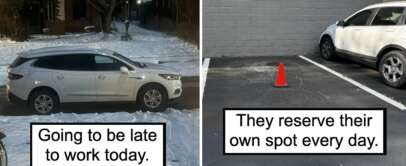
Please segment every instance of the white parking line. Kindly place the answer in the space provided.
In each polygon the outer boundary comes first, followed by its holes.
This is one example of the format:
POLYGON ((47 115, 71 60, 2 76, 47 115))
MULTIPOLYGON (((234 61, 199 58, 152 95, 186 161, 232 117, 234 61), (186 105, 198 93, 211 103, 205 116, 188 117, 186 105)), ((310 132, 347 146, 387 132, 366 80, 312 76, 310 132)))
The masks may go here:
POLYGON ((210 60, 210 58, 206 58, 203 63, 201 77, 202 83, 200 89, 201 87, 200 92, 201 92, 200 95, 201 95, 200 98, 202 101, 204 92, 207 77, 207 73, 209 68, 210 60))
POLYGON ((406 111, 406 106, 401 103, 390 98, 381 93, 374 90, 356 81, 348 77, 329 68, 310 59, 301 55, 299 55, 300 58, 319 67, 319 68, 323 69, 328 72, 356 86, 373 95, 390 104, 396 107, 402 111, 406 111))

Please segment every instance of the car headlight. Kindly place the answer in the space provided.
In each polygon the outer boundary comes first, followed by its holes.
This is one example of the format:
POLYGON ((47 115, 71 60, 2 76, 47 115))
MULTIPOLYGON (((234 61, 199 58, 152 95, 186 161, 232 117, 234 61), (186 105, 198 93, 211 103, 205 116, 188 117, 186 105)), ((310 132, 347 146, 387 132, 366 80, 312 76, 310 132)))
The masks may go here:
POLYGON ((181 78, 181 76, 180 75, 170 74, 160 74, 158 75, 167 80, 180 80, 181 78))

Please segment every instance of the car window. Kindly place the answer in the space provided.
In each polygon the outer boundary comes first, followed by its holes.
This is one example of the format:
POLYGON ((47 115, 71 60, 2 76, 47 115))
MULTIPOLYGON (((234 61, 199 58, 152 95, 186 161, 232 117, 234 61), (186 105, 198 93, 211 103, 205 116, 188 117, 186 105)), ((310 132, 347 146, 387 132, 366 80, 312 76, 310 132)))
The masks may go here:
POLYGON ((34 64, 35 68, 36 67, 51 69, 63 70, 76 71, 90 71, 94 69, 94 57, 93 55, 85 54, 75 54, 71 55, 62 55, 56 56, 42 57, 37 60, 34 64))
POLYGON ((129 68, 127 65, 120 61, 116 59, 110 57, 98 55, 96 55, 95 58, 95 64, 96 70, 101 71, 119 71, 122 66, 125 66, 129 68))
POLYGON ((33 66, 41 68, 51 69, 55 69, 62 70, 64 66, 63 62, 63 58, 60 56, 51 56, 47 57, 42 57, 35 61, 35 64, 34 62, 33 66))
POLYGON ((18 57, 11 63, 10 67, 13 68, 17 67, 21 65, 30 60, 32 59, 26 58, 18 57))
POLYGON ((389 8, 384 8, 380 9, 375 17, 373 22, 372 25, 397 25, 398 22, 401 17, 403 12, 403 8, 399 7, 387 7, 389 8))
POLYGON ((362 26, 367 25, 369 19, 373 12, 372 10, 366 10, 364 11, 363 11, 355 15, 346 21, 346 24, 350 26, 362 26))
POLYGON ((89 54, 75 54, 71 55, 65 55, 63 56, 64 64, 64 70, 83 71, 90 71, 94 69, 94 56, 89 54))

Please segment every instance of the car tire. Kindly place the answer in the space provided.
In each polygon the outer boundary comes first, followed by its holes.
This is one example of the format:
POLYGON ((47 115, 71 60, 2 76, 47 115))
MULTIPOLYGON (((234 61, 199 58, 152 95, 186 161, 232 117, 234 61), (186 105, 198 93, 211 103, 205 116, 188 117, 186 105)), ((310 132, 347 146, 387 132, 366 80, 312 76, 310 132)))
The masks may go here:
POLYGON ((381 76, 384 83, 392 87, 396 88, 400 88, 405 86, 406 82, 406 56, 404 52, 398 51, 392 51, 387 53, 386 53, 380 61, 379 64, 379 71, 381 76))
POLYGON ((4 145, 0 140, 0 166, 7 166, 7 155, 6 150, 4 145))
POLYGON ((162 86, 154 84, 144 86, 139 92, 137 98, 138 104, 143 111, 147 111, 156 112, 164 111, 167 107, 168 100, 168 96, 166 90, 162 86))
POLYGON ((58 110, 59 104, 59 100, 57 96, 54 92, 47 90, 42 90, 34 92, 32 95, 31 95, 29 100, 29 104, 33 112, 37 114, 43 115, 47 115, 58 110))
POLYGON ((327 37, 325 38, 323 38, 320 44, 320 53, 323 58, 327 60, 333 60, 335 58, 336 54, 336 49, 331 39, 327 37))

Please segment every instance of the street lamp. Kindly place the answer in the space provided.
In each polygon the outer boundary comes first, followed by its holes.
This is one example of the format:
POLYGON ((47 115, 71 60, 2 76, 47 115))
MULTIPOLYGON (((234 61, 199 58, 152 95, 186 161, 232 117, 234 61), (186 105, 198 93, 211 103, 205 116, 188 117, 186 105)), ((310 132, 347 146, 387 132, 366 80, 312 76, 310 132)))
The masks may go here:
POLYGON ((127 41, 132 39, 129 33, 128 34, 128 30, 130 25, 129 19, 130 15, 130 5, 129 0, 126 1, 127 7, 127 14, 125 24, 125 34, 120 38, 124 41, 127 41))

